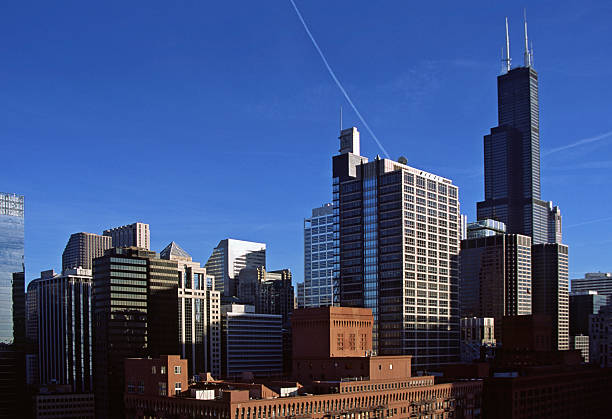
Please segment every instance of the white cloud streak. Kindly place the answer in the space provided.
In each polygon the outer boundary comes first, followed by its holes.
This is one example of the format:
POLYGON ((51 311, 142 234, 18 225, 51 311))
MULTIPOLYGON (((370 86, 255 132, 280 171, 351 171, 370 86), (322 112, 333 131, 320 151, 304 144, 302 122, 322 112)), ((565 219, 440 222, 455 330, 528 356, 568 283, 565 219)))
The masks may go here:
POLYGON ((573 143, 562 146, 548 150, 543 153, 544 155, 548 155, 577 147, 587 144, 596 142, 601 141, 610 137, 612 137, 612 131, 611 131, 592 137, 582 139, 573 143))
POLYGON ((362 123, 373 138, 387 159, 390 159, 389 155, 379 140, 365 120, 349 96, 347 92, 335 74, 318 44, 301 14, 294 0, 290 0, 293 7, 307 34, 321 58, 330 75, 362 123))

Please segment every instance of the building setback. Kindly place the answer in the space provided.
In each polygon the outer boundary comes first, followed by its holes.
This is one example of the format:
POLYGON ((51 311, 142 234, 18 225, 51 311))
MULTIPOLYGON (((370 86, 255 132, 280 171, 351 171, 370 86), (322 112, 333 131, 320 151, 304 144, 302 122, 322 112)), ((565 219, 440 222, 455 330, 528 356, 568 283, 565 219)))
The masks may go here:
POLYGON ((333 214, 333 206, 330 202, 312 210, 311 217, 304 219, 304 288, 303 307, 311 307, 328 306, 333 303, 333 290, 332 286, 333 274, 333 231, 334 227, 333 214))
POLYGON ((137 222, 132 224, 104 230, 103 235, 112 238, 112 247, 138 247, 143 249, 150 250, 150 229, 148 224, 137 222))
POLYGON ((25 283, 24 260, 24 196, 8 193, 0 193, 0 349, 0 395, 0 417, 17 417, 22 408, 21 398, 25 391, 25 283))
POLYGON ((551 316, 553 323, 553 335, 552 339, 553 347, 559 350, 569 350, 569 301, 568 278, 568 247, 562 244, 554 243, 547 244, 539 244, 532 246, 532 271, 533 299, 532 310, 534 314, 543 314, 551 316))
POLYGON ((373 349, 382 355, 412 355, 414 368, 418 370, 459 360, 458 256, 460 234, 460 212, 457 187, 448 179, 410 167, 405 164, 378 157, 371 162, 359 155, 359 132, 353 127, 342 131, 340 137, 340 154, 333 157, 333 187, 335 235, 334 245, 337 249, 338 261, 334 266, 334 305, 371 308, 374 318, 373 349))
POLYGON ((92 260, 104 255, 104 251, 112 247, 112 238, 91 233, 81 232, 71 235, 66 245, 62 255, 62 271, 68 269, 80 268, 92 270, 92 260))
POLYGON ((28 329, 36 330, 35 334, 38 384, 45 385, 55 384, 68 385, 72 393, 87 393, 93 391, 92 361, 92 273, 90 269, 67 269, 60 275, 51 270, 41 272, 41 277, 28 283, 28 304, 34 305, 36 314, 28 319, 28 329))
POLYGON ((502 329, 502 316, 517 315, 527 315, 532 313, 531 254, 531 240, 528 236, 507 234, 495 235, 469 239, 461 241, 461 251, 460 256, 461 274, 460 285, 461 317, 493 317, 495 322, 495 339, 503 344, 502 329))

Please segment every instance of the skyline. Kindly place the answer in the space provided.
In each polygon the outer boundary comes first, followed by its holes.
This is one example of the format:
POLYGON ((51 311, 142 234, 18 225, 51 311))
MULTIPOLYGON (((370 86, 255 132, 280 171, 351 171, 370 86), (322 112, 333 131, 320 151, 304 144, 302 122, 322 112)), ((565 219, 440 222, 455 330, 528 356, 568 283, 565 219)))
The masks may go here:
MULTIPOLYGON (((101 234, 104 229, 139 221, 151 224, 151 250, 159 251, 173 240, 203 264, 219 240, 229 237, 266 243, 269 269, 291 268, 296 283, 303 281, 303 247, 302 224, 312 208, 331 201, 331 158, 336 152, 339 106, 346 105, 288 4, 260 18, 282 24, 290 40, 274 40, 262 59, 251 52, 244 72, 231 67, 242 60, 212 63, 219 87, 210 100, 204 79, 187 68, 152 66, 145 83, 138 84, 138 58, 126 59, 131 48, 125 48, 126 72, 108 73, 111 68, 78 67, 76 77, 63 80, 59 70, 69 67, 68 63, 51 61, 50 73, 28 73, 28 57, 19 55, 20 43, 9 48, 8 67, 1 70, 8 93, 0 102, 4 109, 2 137, 16 139, 8 144, 9 155, 17 156, 25 141, 31 143, 27 166, 12 158, 0 169, 5 191, 26 195, 26 282, 48 269, 59 269, 62 251, 71 233, 83 231, 101 234), (235 89, 248 89, 246 100, 224 82, 224 69, 239 82, 235 89), (161 80, 165 95, 155 95, 145 87, 153 88, 161 80), (110 84, 111 80, 134 87, 124 91, 110 84), (10 85, 22 77, 34 86, 10 85), (93 139, 84 148, 79 141, 87 135, 93 139), (231 92, 233 107, 221 101, 231 92), (175 140, 176 124, 186 125, 175 140), (109 168, 108 176, 91 173, 109 168), (93 165, 84 164, 91 152, 93 165), (257 78, 270 70, 269 79, 257 78), (198 122, 203 111, 209 119, 198 122), (254 133, 259 146, 249 141, 254 133), (128 114, 122 126, 122 110, 128 114), (172 118, 160 120, 167 111, 172 118), (99 94, 89 100, 87 92, 99 94), (64 100, 54 108, 54 99, 64 100), (145 148, 152 142, 157 150, 145 148)), ((362 4, 348 10, 327 4, 329 14, 316 14, 319 5, 297 4, 338 75, 393 159, 405 154, 409 165, 449 178, 458 186, 462 211, 475 222, 476 202, 483 199, 482 138, 495 123, 495 79, 501 67, 499 48, 503 42, 505 13, 510 13, 511 51, 515 64, 521 64, 522 10, 499 9, 484 15, 476 26, 490 39, 476 38, 472 27, 457 35, 451 57, 441 58, 447 51, 430 48, 441 43, 438 37, 406 72, 397 71, 407 58, 392 55, 399 42, 423 31, 419 24, 416 29, 372 26, 381 15, 393 21, 409 17, 412 5, 393 16, 384 6, 372 11, 362 4), (338 37, 340 11, 367 26, 373 39, 338 37), (375 45, 394 31, 408 31, 391 45, 375 45), (471 55, 458 53, 470 42, 484 45, 471 55), (359 49, 359 68, 345 65, 359 49), (410 142, 399 142, 408 125, 410 142), (459 132, 462 141, 448 140, 459 132), (374 61, 392 74, 383 74, 374 61), (400 65, 387 65, 396 58, 400 65), (424 138, 429 147, 419 147, 424 138), (400 110, 407 121, 400 122, 400 110)), ((591 24, 584 32, 602 30, 597 39, 579 31, 572 34, 584 49, 570 49, 578 56, 557 69, 558 45, 550 41, 552 29, 568 23, 567 8, 552 12, 532 6, 528 11, 530 39, 535 40, 535 67, 541 77, 542 195, 562 208, 565 243, 570 246, 570 277, 611 268, 605 265, 605 236, 612 232, 612 219, 599 209, 610 205, 612 198, 600 193, 609 184, 612 162, 598 157, 612 150, 612 127, 606 119, 606 78, 612 71, 603 64, 581 68, 580 63, 597 61, 597 50, 604 50, 610 29, 603 25, 610 7, 601 6, 598 12, 586 8, 573 21, 591 24), (557 24, 543 13, 557 13, 557 24)), ((345 127, 355 125, 362 132, 362 155, 373 159, 379 148, 349 108, 344 106, 345 127)), ((160 19, 188 18, 173 9, 168 17, 145 13, 144 26, 154 28, 160 19)), ((140 40, 137 30, 125 27, 110 43, 120 47, 120 35, 131 34, 128 43, 134 48, 140 40)), ((176 52, 176 48, 161 49, 173 59, 196 60, 194 50, 176 52)), ((256 44, 262 33, 241 34, 231 42, 256 44)), ((191 18, 180 39, 187 40, 197 22, 191 18)), ((156 62, 153 47, 144 54, 148 64, 156 62)), ((247 23, 247 30, 261 29, 270 42, 273 34, 247 23)), ((425 14, 422 26, 432 25, 433 16, 425 14)), ((239 22, 246 23, 248 12, 240 9, 239 22)), ((554 32, 559 41, 567 41, 569 34, 554 32)), ((62 18, 58 17, 52 29, 59 32, 62 18)), ((102 63, 85 54, 90 66, 102 63)), ((18 21, 1 30, 6 36, 18 21)), ((91 32, 100 47, 106 45, 91 32)), ((108 44, 104 52, 113 57, 108 44)), ((226 59, 226 52, 214 50, 226 59)), ((436 28, 445 33, 451 28, 436 28)))

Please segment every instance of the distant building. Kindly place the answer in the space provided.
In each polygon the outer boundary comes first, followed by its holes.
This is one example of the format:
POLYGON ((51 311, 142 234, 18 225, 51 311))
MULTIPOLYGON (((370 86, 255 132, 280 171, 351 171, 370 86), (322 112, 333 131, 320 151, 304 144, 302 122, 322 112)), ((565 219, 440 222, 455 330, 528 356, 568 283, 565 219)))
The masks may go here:
POLYGON ((495 235, 506 234, 506 225, 502 222, 490 219, 484 219, 472 223, 468 223, 466 228, 467 234, 466 238, 470 239, 475 238, 486 237, 495 235))
POLYGON ((597 291, 572 291, 569 295, 569 332, 570 336, 583 335, 588 335, 589 331, 589 315, 598 314, 600 309, 607 304, 607 296, 599 295, 597 291))
POLYGON ((301 283, 297 283, 296 300, 296 308, 304 308, 305 306, 305 283, 303 282, 299 282, 301 283))
POLYGON ((36 375, 40 385, 68 385, 72 393, 87 393, 93 391, 92 350, 92 273, 90 269, 75 268, 77 269, 65 269, 61 275, 51 270, 41 272, 41 277, 28 283, 28 306, 32 305, 36 315, 29 317, 27 326, 30 335, 34 333, 37 350, 36 356, 38 369, 36 375))
POLYGON ((569 350, 569 312, 568 265, 568 246, 557 243, 548 243, 532 245, 532 284, 533 293, 532 310, 533 314, 543 314, 550 315, 553 321, 553 347, 559 350, 569 350))
POLYGON ((304 219, 304 307, 311 307, 328 306, 333 304, 333 290, 332 286, 333 274, 333 231, 334 227, 333 216, 333 206, 330 202, 319 207, 312 209, 311 217, 304 219))
POLYGON ((126 378, 124 391, 126 395, 154 396, 155 397, 167 397, 176 396, 188 390, 188 373, 187 360, 175 355, 165 355, 158 358, 125 358, 125 374, 126 378))
POLYGON ((237 279, 237 296, 241 303, 249 305, 254 305, 256 313, 269 314, 277 314, 282 316, 283 320, 283 325, 287 325, 294 306, 294 289, 292 283, 292 275, 290 270, 286 269, 274 271, 268 271, 263 267, 257 268, 246 268, 241 271, 237 279))
POLYGON ((496 345, 495 335, 494 318, 481 318, 471 317, 471 318, 461 318, 461 362, 470 362, 492 356, 496 345))
POLYGON ((96 258, 104 255, 104 251, 113 247, 111 237, 104 236, 91 233, 80 232, 71 235, 66 245, 62 255, 62 270, 80 268, 92 270, 92 261, 96 258))
POLYGON ((236 280, 241 270, 245 268, 257 268, 266 266, 266 245, 262 243, 231 239, 221 240, 206 263, 205 267, 210 275, 215 276, 215 290, 220 291, 222 295, 229 297, 237 295, 236 286, 236 280))
POLYGON ((75 393, 73 389, 70 385, 59 385, 51 384, 40 387, 38 394, 33 397, 34 419, 95 419, 95 405, 93 393, 75 393))
POLYGON ((600 295, 605 295, 608 299, 608 303, 612 303, 610 296, 612 296, 612 272, 599 272, 595 273, 586 273, 584 278, 574 279, 571 280, 571 292, 586 291, 596 291, 600 295))
POLYGON ((0 381, 0 417, 16 417, 20 415, 23 407, 21 403, 22 397, 25 392, 25 277, 24 264, 24 196, 8 193, 0 193, 0 364, 1 368, 0 381))
POLYGON ((464 240, 461 243, 460 263, 461 267, 459 294, 461 313, 461 317, 494 317, 495 329, 495 339, 503 344, 502 327, 503 316, 514 315, 531 315, 532 308, 531 238, 526 236, 506 234, 497 234, 464 240))
POLYGON ((589 348, 590 339, 589 336, 583 335, 570 335, 570 350, 579 350, 584 363, 590 363, 589 353, 590 349, 589 348))
POLYGON ((230 304, 221 306, 222 316, 222 376, 236 378, 246 373, 251 373, 256 377, 277 377, 282 375, 283 368, 282 333, 282 316, 256 313, 254 306, 235 304, 230 304))
POLYGON ((165 249, 160 252, 160 258, 176 261, 178 265, 178 286, 179 342, 181 349, 181 357, 187 359, 189 366, 189 372, 191 376, 208 372, 217 377, 221 375, 221 332, 220 293, 212 289, 214 282, 214 277, 208 275, 206 269, 201 267, 200 263, 192 261, 192 257, 176 243, 172 242, 165 249))
POLYGON ((589 335, 589 352, 590 362, 603 368, 607 368, 612 367, 612 305, 608 305, 599 309, 599 313, 590 316, 589 335))
POLYGON ((137 222, 132 224, 104 230, 103 235, 108 236, 112 238, 112 247, 138 247, 143 249, 150 250, 150 233, 149 224, 137 222))

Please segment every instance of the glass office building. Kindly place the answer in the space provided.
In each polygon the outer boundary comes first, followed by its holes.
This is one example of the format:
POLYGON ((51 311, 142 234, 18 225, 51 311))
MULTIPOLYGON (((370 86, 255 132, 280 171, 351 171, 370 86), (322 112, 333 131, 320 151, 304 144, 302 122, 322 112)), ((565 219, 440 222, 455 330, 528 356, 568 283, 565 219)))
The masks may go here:
POLYGON ((332 305, 333 290, 332 286, 333 270, 333 230, 334 226, 332 204, 328 203, 313 209, 311 217, 304 220, 304 266, 303 307, 316 307, 332 305))
POLYGON ((25 286, 24 263, 24 196, 8 193, 0 193, 0 373, 0 417, 11 417, 16 414, 18 399, 24 393, 25 379, 25 286))

